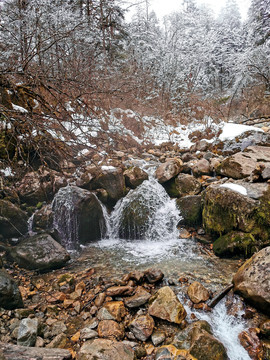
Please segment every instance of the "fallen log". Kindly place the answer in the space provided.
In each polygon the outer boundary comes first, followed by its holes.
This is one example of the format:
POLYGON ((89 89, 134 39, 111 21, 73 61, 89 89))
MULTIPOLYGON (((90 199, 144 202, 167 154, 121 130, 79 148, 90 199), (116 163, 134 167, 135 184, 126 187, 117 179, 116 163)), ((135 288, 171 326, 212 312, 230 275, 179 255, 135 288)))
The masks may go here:
POLYGON ((233 284, 231 284, 224 289, 208 303, 208 305, 210 308, 214 308, 226 295, 233 287, 233 284))
POLYGON ((3 360, 30 360, 28 359, 35 360, 71 360, 72 358, 71 354, 68 350, 62 349, 53 349, 47 348, 29 347, 21 346, 0 342, 0 356, 3 355, 3 360))

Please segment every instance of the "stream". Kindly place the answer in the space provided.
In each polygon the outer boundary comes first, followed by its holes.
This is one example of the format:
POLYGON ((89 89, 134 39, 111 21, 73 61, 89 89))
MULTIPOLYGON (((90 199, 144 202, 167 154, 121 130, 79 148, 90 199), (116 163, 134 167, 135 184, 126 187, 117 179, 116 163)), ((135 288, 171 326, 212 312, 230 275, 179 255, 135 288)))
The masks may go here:
MULTIPOLYGON (((175 200, 170 198, 163 187, 153 176, 155 168, 144 163, 143 168, 148 170, 149 180, 145 180, 139 187, 129 192, 127 196, 118 202, 110 215, 102 204, 102 207, 106 223, 106 230, 102 240, 92 243, 83 249, 79 257, 69 267, 72 272, 93 267, 98 275, 107 279, 116 278, 120 279, 122 275, 134 270, 144 270, 151 267, 159 268, 165 275, 165 281, 174 288, 185 307, 189 318, 191 314, 191 310, 188 306, 183 284, 179 283, 179 278, 187 278, 190 282, 197 281, 201 282, 206 288, 214 293, 219 291, 232 282, 232 278, 239 266, 238 260, 220 259, 203 251, 203 247, 194 239, 190 238, 186 239, 179 238, 179 230, 177 226, 181 217, 177 208, 175 200)), ((192 309, 192 313, 199 319, 207 320, 211 324, 214 334, 225 345, 230 360, 250 360, 249 356, 238 340, 238 334, 249 326, 242 318, 241 307, 232 315, 228 314, 225 298, 210 313, 192 309)), ((71 216, 67 216, 65 225, 68 229, 73 227, 67 222, 74 221, 71 216)), ((73 229, 67 242, 72 242, 72 236, 76 236, 73 229)), ((66 208, 71 208, 70 199, 67 200, 66 208)), ((235 297, 233 301, 241 301, 235 297)))

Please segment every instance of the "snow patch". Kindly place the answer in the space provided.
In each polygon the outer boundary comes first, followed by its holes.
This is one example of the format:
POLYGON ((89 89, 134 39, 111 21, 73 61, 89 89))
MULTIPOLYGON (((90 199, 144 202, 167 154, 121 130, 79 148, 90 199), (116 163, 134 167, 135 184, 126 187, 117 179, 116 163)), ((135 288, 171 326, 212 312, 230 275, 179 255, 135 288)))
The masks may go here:
POLYGON ((235 138, 237 136, 239 136, 245 132, 252 130, 255 131, 259 132, 263 132, 263 130, 259 128, 252 126, 239 124, 231 123, 224 123, 223 128, 223 130, 219 138, 222 141, 227 140, 231 140, 235 138))
POLYGON ((28 113, 28 110, 20 106, 16 105, 12 103, 12 106, 14 110, 19 111, 23 113, 28 113))
POLYGON ((222 187, 230 189, 241 194, 246 196, 247 195, 247 191, 245 187, 241 185, 230 183, 226 183, 219 186, 222 187))
POLYGON ((105 166, 105 165, 101 167, 102 170, 107 171, 112 171, 116 170, 116 167, 112 166, 105 166))
POLYGON ((6 167, 8 168, 2 169, 0 170, 3 174, 3 175, 7 177, 10 176, 14 176, 14 173, 13 173, 11 168, 10 167, 6 167))

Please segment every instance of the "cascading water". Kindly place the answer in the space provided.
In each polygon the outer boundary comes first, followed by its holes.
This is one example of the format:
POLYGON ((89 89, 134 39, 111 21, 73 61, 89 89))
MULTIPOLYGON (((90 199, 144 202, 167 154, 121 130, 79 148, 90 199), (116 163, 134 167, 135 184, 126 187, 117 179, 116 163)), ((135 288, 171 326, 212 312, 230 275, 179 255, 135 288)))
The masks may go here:
MULTIPOLYGON (((199 320, 204 320, 208 322, 211 326, 213 331, 214 336, 221 341, 226 348, 229 360, 251 360, 250 356, 240 343, 238 336, 246 327, 246 325, 242 318, 243 312, 240 308, 235 315, 229 314, 226 304, 226 299, 224 299, 218 304, 217 304, 211 313, 202 312, 202 311, 194 309, 191 310, 188 306, 184 306, 187 312, 188 318, 192 312, 199 320)), ((235 306, 239 308, 237 303, 239 298, 234 297, 235 306)), ((179 296, 180 301, 183 301, 180 294, 179 296)))

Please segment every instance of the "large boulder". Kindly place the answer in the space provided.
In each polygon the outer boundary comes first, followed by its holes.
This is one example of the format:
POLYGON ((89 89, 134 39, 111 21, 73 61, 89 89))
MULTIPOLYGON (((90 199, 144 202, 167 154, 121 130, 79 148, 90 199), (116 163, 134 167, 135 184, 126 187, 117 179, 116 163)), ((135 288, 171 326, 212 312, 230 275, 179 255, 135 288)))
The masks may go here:
POLYGON ((180 324, 184 320, 186 316, 186 312, 183 306, 171 288, 166 286, 158 290, 154 296, 149 300, 149 307, 148 311, 150 315, 173 323, 180 324))
MULTIPOLYGON (((217 174, 229 177, 236 179, 240 179, 245 178, 251 175, 256 169, 260 165, 269 168, 270 166, 270 147, 264 146, 251 146, 246 148, 244 152, 240 152, 233 155, 227 158, 216 168, 217 174)), ((266 172, 265 174, 264 178, 267 178, 266 172)))
POLYGON ((27 269, 40 270, 44 271, 52 269, 59 268, 65 265, 70 258, 70 256, 65 249, 48 234, 44 233, 44 234, 37 235, 25 239, 15 247, 11 249, 9 254, 14 261, 20 266, 27 269))
POLYGON ((26 174, 21 181, 17 185, 19 196, 21 201, 34 206, 40 202, 51 200, 56 192, 62 187, 67 186, 67 181, 64 176, 57 172, 53 170, 47 170, 40 168, 39 171, 31 172, 26 174))
POLYGON ((135 356, 134 351, 131 347, 122 342, 117 342, 112 340, 106 339, 96 339, 92 341, 90 340, 85 342, 81 348, 78 354, 78 360, 134 360, 135 356))
POLYGON ((270 245, 252 256, 249 260, 247 260, 237 272, 233 279, 234 291, 242 295, 246 300, 254 305, 258 309, 270 314, 270 245))
POLYGON ((23 307, 23 303, 20 291, 16 283, 11 276, 6 273, 6 271, 0 269, 0 307, 4 308, 5 309, 14 309, 23 307))
POLYGON ((198 177, 202 175, 209 175, 211 174, 211 170, 209 161, 204 158, 203 158, 196 162, 192 168, 192 173, 193 171, 194 176, 198 177))
POLYGON ((18 207, 9 201, 5 200, 0 200, 0 223, 1 235, 5 238, 19 237, 27 233, 28 228, 28 224, 27 222, 28 218, 26 214, 18 207))
POLYGON ((201 185, 199 181, 193 176, 188 174, 181 173, 174 179, 164 184, 166 190, 171 197, 181 197, 189 195, 197 195, 201 190, 201 185))
POLYGON ((133 189, 134 189, 140 185, 143 181, 148 179, 148 175, 145 171, 140 168, 135 166, 128 169, 124 172, 124 174, 126 185, 127 186, 133 189))
POLYGON ((197 226, 201 225, 202 221, 202 199, 201 195, 193 195, 189 196, 185 196, 181 198, 176 200, 177 207, 179 208, 182 219, 180 220, 180 224, 184 224, 190 226, 197 226))
POLYGON ((84 245, 93 241, 101 239, 102 235, 105 234, 106 226, 101 204, 95 195, 89 191, 75 186, 69 186, 59 190, 59 191, 54 198, 52 206, 54 216, 53 225, 63 246, 68 249, 78 249, 80 244, 84 244, 84 245))
POLYGON ((168 181, 179 174, 182 168, 182 163, 181 159, 175 158, 176 159, 169 160, 164 163, 157 168, 155 175, 158 180, 160 183, 164 183, 167 181, 168 181))
POLYGON ((256 250, 261 248, 269 244, 270 208, 270 190, 268 184, 263 184, 239 182, 230 184, 216 185, 211 185, 202 193, 203 205, 203 210, 202 214, 204 226, 207 232, 220 237, 214 247, 216 254, 223 256, 238 255, 250 256, 256 250))

